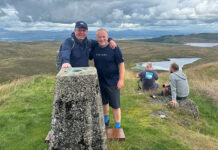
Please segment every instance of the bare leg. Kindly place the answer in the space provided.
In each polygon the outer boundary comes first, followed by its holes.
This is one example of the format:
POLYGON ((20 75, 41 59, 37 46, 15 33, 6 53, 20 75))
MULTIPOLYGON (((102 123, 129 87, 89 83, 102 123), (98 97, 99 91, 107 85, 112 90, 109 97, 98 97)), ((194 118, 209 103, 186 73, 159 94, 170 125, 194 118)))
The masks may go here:
POLYGON ((168 92, 169 84, 164 84, 165 86, 163 89, 163 94, 164 96, 168 96, 168 92))
POLYGON ((105 104, 107 105, 103 105, 103 108, 104 116, 109 115, 109 104, 105 104))
POLYGON ((164 88, 163 89, 163 94, 164 96, 168 96, 168 88, 166 87, 164 88))
POLYGON ((121 120, 121 112, 120 108, 116 109, 112 109, 113 115, 115 122, 120 122, 121 120))

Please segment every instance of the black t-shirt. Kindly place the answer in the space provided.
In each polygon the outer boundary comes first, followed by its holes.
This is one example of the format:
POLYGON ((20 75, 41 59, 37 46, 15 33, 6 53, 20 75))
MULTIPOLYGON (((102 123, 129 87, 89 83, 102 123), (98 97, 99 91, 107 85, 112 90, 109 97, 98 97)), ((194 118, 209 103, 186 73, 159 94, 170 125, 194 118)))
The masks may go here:
POLYGON ((111 49, 108 44, 108 46, 104 48, 103 48, 96 46, 94 50, 91 51, 90 55, 90 59, 94 59, 94 63, 97 70, 99 81, 101 86, 116 86, 119 79, 119 67, 118 65, 124 61, 121 50, 120 49, 118 46, 114 49, 111 49))
POLYGON ((152 88, 156 85, 153 84, 155 84, 155 80, 158 80, 158 76, 157 72, 156 72, 152 70, 144 70, 138 73, 138 74, 142 82, 142 89, 146 89, 147 90, 152 88))

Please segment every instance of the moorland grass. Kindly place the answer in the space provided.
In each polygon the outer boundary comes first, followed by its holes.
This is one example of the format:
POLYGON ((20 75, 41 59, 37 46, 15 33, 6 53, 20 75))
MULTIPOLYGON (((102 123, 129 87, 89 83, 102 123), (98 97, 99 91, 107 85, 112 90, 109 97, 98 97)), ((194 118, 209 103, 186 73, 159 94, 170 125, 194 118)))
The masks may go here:
MULTIPOLYGON (((218 77, 217 75, 218 47, 208 48, 199 48, 175 44, 155 43, 151 43, 131 41, 119 41, 118 43, 123 52, 127 69, 125 81, 125 86, 121 92, 122 126, 126 135, 126 142, 109 142, 110 149, 114 150, 125 149, 133 150, 137 149, 168 150, 176 149, 181 150, 192 149, 213 150, 218 149, 218 125, 217 113, 218 108, 217 103, 217 83, 218 77), (151 99, 148 92, 138 96, 137 85, 137 79, 135 79, 135 71, 129 69, 134 63, 144 61, 155 61, 164 60, 168 58, 175 58, 179 57, 200 57, 202 59, 190 65, 185 65, 185 72, 187 73, 191 89, 190 97, 197 103, 200 111, 200 120, 194 120, 188 116, 174 109, 168 109, 157 105, 153 105, 146 103, 151 99), (170 111, 174 114, 166 119, 161 119, 150 117, 149 114, 159 110, 166 110, 170 111), (192 125, 188 126, 179 124, 179 119, 185 119, 190 121, 192 125)), ((0 54, 0 86, 0 150, 39 150, 46 149, 48 145, 44 144, 44 140, 50 128, 51 115, 55 80, 54 76, 57 72, 55 65, 55 52, 60 47, 60 42, 42 42, 12 43, 0 42, 1 51, 0 54), (42 75, 34 76, 38 74, 50 74, 48 75, 42 75), (15 82, 14 79, 20 79, 15 82)), ((168 82, 168 73, 161 73, 159 83, 162 84, 168 82)), ((114 127, 112 115, 110 110, 110 118, 114 127)))
MULTIPOLYGON (((59 49, 61 42, 22 42, 18 43, 14 42, 0 42, 0 83, 4 83, 8 81, 38 74, 49 74, 54 75, 58 72, 55 66, 56 52, 59 49)), ((185 68, 190 68, 197 65, 211 62, 218 61, 218 47, 204 48, 187 46, 185 45, 161 43, 152 43, 136 41, 117 41, 117 42, 123 53, 125 61, 126 67, 129 70, 136 62, 159 61, 166 60, 169 58, 196 57, 203 58, 190 65, 186 65, 185 68)), ((89 63, 93 65, 93 62, 89 63)))
MULTIPOLYGON (((124 149, 135 150, 148 149, 157 150, 161 149, 165 150, 180 149, 178 150, 199 149, 216 149, 218 146, 217 107, 212 99, 196 90, 192 90, 190 97, 198 104, 200 112, 200 120, 194 120, 188 116, 177 111, 178 110, 164 108, 157 105, 152 105, 147 103, 150 99, 149 94, 145 93, 138 96, 136 81, 132 72, 126 72, 125 88, 121 91, 122 127, 125 132, 126 138, 126 142, 109 142, 110 149, 115 150, 124 149), (154 118, 149 116, 149 114, 159 110, 167 110, 173 112, 173 115, 165 119, 154 118), (180 125, 178 119, 184 118, 191 121, 192 125, 188 126, 180 125)), ((0 149, 7 150, 27 150, 31 149, 38 150, 46 149, 48 145, 44 144, 44 140, 50 128, 51 115, 52 107, 55 78, 47 76, 40 76, 32 79, 25 83, 19 85, 14 89, 9 92, 7 97, 0 106, 0 149)), ((160 83, 166 82, 167 74, 161 74, 160 83)), ((114 125, 112 115, 110 110, 110 117, 113 127, 114 125)), ((0 88, 1 90, 5 88, 0 88)))

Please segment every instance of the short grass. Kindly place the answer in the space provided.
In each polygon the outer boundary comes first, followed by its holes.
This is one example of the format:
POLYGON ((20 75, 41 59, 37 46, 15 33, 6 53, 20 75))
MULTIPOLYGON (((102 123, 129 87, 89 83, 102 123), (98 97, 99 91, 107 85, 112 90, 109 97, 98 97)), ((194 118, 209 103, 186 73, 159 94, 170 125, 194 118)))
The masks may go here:
POLYGON ((47 134, 48 130, 50 127, 49 121, 50 123, 52 104, 53 98, 54 78, 46 77, 48 78, 42 77, 36 77, 27 83, 18 85, 17 88, 7 93, 8 97, 1 103, 0 110, 0 127, 1 125, 0 132, 0 149, 3 150, 18 150, 18 149, 22 150, 26 149, 27 150, 42 150, 45 146, 43 142, 44 139, 47 134))
MULTIPOLYGON (((190 97, 198 104, 200 111, 200 120, 197 121, 174 109, 167 109, 160 106, 148 104, 147 103, 150 99, 147 93, 138 96, 137 87, 137 81, 134 77, 134 73, 128 71, 126 74, 125 87, 121 93, 122 124, 126 137, 126 141, 122 142, 109 142, 109 148, 113 150, 151 150, 176 150, 203 149, 216 150, 218 147, 218 125, 217 111, 218 107, 211 97, 206 96, 204 93, 199 93, 198 89, 192 89, 190 97), (158 110, 165 110, 172 111, 173 115, 166 119, 151 118, 149 114, 158 110), (185 118, 191 122, 192 126, 185 126, 180 124, 178 120, 182 118, 185 118)), ((44 140, 50 128, 51 115, 52 107, 55 78, 50 76, 37 76, 22 82, 15 82, 8 86, 4 85, 0 87, 1 91, 11 87, 11 85, 16 84, 16 88, 0 93, 6 95, 0 106, 0 149, 3 150, 42 150, 47 148, 47 144, 44 144, 44 140)), ((161 74, 160 83, 166 82, 168 74, 166 73, 161 74)), ((110 118, 114 127, 113 120, 110 113, 110 118)))

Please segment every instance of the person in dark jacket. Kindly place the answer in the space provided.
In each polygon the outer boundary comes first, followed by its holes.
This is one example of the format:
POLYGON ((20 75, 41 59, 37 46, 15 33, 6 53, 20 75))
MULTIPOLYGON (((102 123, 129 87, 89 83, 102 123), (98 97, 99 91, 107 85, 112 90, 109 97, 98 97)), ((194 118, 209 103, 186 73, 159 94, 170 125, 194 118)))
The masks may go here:
MULTIPOLYGON (((74 32, 72 33, 70 38, 68 38, 63 42, 61 52, 62 60, 62 68, 81 67, 88 67, 89 65, 89 54, 91 50, 92 49, 97 45, 97 41, 95 40, 88 40, 87 37, 88 29, 88 25, 83 21, 77 21, 75 27, 74 32)), ((110 46, 113 50, 117 46, 115 42, 114 41, 109 39, 110 41, 110 46)))

